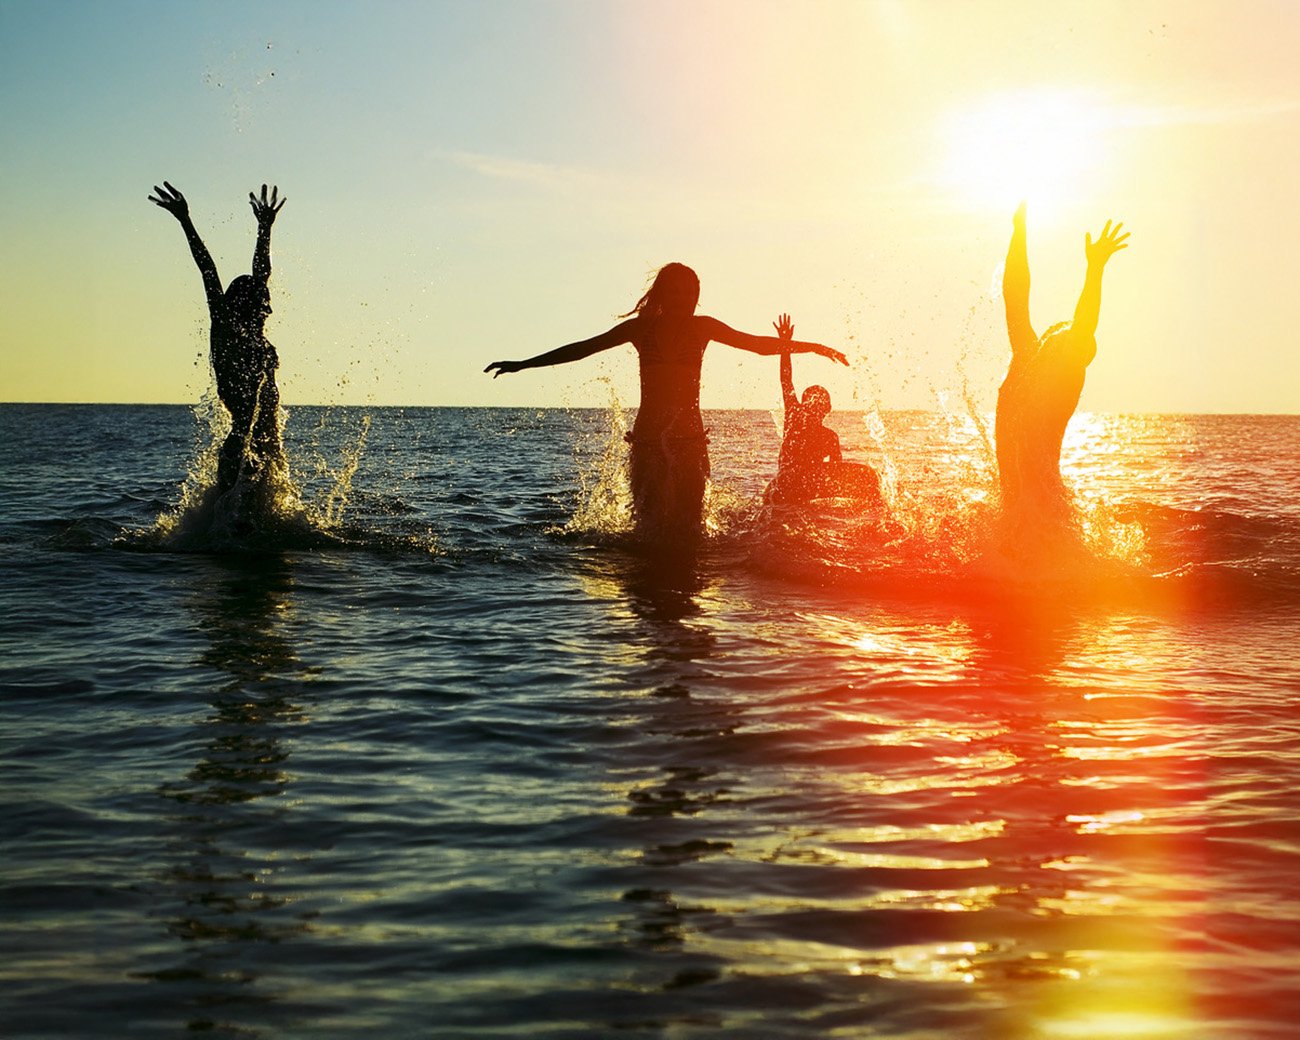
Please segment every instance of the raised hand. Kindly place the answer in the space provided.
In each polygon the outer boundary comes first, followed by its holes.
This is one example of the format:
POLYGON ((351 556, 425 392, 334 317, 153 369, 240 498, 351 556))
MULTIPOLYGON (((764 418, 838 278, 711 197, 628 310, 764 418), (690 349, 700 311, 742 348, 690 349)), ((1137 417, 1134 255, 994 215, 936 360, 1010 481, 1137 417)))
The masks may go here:
POLYGON ((498 361, 490 364, 482 371, 486 372, 493 372, 494 379, 502 374, 516 373, 522 370, 523 366, 519 362, 509 361, 498 361))
POLYGON ((250 191, 249 200, 259 227, 269 227, 288 198, 278 198, 278 190, 277 186, 271 186, 268 197, 268 185, 261 185, 261 195, 260 199, 250 191))
POLYGON ((1113 254, 1127 247, 1128 232, 1120 233, 1123 226, 1122 222, 1113 224, 1108 220, 1099 238, 1094 242, 1089 232, 1085 237, 1085 254, 1089 265, 1104 265, 1113 254))
POLYGON ((788 314, 782 313, 777 321, 773 322, 773 326, 777 333, 779 338, 786 340, 793 340, 794 327, 788 314))
POLYGON ((147 197, 150 201, 169 212, 179 220, 185 220, 188 216, 188 204, 182 193, 164 180, 162 189, 155 185, 153 189, 154 194, 147 197))

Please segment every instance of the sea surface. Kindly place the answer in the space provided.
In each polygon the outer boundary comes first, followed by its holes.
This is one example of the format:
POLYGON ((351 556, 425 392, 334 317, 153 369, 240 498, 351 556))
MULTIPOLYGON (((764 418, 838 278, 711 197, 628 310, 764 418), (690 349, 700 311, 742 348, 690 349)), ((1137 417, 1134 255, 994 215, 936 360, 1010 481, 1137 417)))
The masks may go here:
POLYGON ((798 512, 761 505, 778 447, 779 416, 760 411, 707 413, 713 465, 709 540, 697 561, 664 564, 629 543, 621 465, 627 416, 616 411, 291 408, 286 427, 292 478, 281 523, 240 532, 200 515, 214 436, 201 412, 182 407, 3 405, 0 423, 0 1037, 213 1037, 864 1038, 971 1040, 1295 1038, 1300 1011, 1300 417, 1077 415, 1062 464, 1078 510, 1069 544, 999 522, 986 417, 940 413, 835 413, 847 456, 878 467, 889 502, 879 513, 839 500, 798 512))

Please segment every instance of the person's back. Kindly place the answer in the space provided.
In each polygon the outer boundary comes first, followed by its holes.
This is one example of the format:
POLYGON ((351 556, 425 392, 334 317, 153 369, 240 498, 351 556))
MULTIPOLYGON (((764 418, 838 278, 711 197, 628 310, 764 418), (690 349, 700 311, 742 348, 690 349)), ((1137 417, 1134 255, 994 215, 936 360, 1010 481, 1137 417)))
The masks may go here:
POLYGON ((815 419, 801 417, 787 428, 779 459, 779 467, 783 469, 810 470, 825 463, 839 461, 842 456, 840 441, 836 433, 815 419))
POLYGON ((1101 280, 1104 265, 1112 254, 1126 247, 1127 234, 1120 234, 1121 225, 1107 223, 1096 244, 1086 235, 1087 274, 1073 320, 1052 326, 1041 338, 1034 333, 1028 314, 1029 279, 1024 204, 1017 210, 1004 273, 1003 290, 1012 359, 998 394, 995 428, 996 449, 1003 506, 1010 511, 1057 515, 1068 509, 1068 498, 1060 475, 1059 460, 1065 431, 1080 399, 1087 368, 1096 355, 1095 333, 1099 316, 1101 280))
MULTIPOLYGON (((246 439, 252 431, 251 441, 260 456, 271 447, 270 441, 275 435, 274 422, 279 406, 279 394, 276 379, 278 355, 260 327, 260 322, 245 321, 245 313, 271 310, 268 303, 260 304, 255 288, 248 291, 251 301, 222 301, 212 309, 210 339, 212 360, 219 397, 232 416, 232 433, 246 439)), ((231 287, 237 294, 242 287, 237 277, 231 287)))
POLYGON ((1087 365, 1095 354, 1095 338, 1075 332, 1068 322, 1049 329, 1032 355, 1013 365, 999 390, 995 436, 1004 499, 1013 504, 1026 498, 1063 501, 1064 489, 1059 470, 1059 459, 1065 432, 1076 409, 1084 386, 1087 365))
POLYGON ((702 433, 699 400, 703 353, 709 341, 706 320, 692 314, 665 314, 660 316, 638 318, 630 331, 631 342, 638 352, 640 391, 637 425, 645 433, 671 430, 685 434, 702 433))
POLYGON ((834 492, 831 466, 842 461, 842 451, 838 435, 823 423, 829 411, 829 396, 823 388, 814 386, 805 391, 804 400, 786 409, 784 436, 778 460, 778 472, 776 480, 777 497, 789 501, 806 500, 834 492))

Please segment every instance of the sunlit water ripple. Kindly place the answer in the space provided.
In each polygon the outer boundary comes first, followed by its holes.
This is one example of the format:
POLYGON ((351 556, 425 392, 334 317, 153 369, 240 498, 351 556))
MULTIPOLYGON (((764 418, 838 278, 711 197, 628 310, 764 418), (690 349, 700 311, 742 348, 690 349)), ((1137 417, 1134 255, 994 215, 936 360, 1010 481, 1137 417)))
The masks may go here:
POLYGON ((890 515, 863 519, 841 505, 809 519, 759 509, 779 429, 767 413, 711 414, 715 536, 696 568, 674 573, 639 559, 617 537, 619 417, 600 412, 427 409, 292 410, 289 451, 307 502, 348 499, 325 544, 248 552, 175 552, 149 532, 171 507, 206 437, 186 408, 0 407, 1 729, 0 1033, 6 1037, 170 1037, 191 1029, 223 1036, 1114 1038, 1293 1037, 1300 1014, 1300 663, 1300 418, 1078 416, 1063 467, 1078 496, 1091 563, 1032 568, 993 535, 990 459, 976 419, 916 413, 836 416, 848 451, 893 479, 890 515))

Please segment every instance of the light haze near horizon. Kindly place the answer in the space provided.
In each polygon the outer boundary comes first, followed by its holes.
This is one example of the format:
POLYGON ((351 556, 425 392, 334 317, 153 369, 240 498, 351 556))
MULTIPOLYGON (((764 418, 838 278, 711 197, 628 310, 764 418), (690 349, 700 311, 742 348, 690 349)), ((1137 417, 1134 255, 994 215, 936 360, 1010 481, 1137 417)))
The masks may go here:
MULTIPOLYGON (((522 358, 606 329, 634 304, 658 265, 679 259, 702 276, 701 312, 763 334, 781 311, 793 314, 797 336, 841 346, 855 362, 846 372, 817 357, 795 359, 796 385, 826 384, 839 408, 991 407, 1008 355, 997 281, 1017 198, 1028 198, 1033 320, 1039 329, 1070 316, 1083 279, 1083 234, 1121 218, 1133 239, 1107 268, 1098 346, 1080 407, 1095 411, 1298 412, 1300 374, 1291 309, 1300 275, 1300 76, 1295 71, 1300 4, 951 2, 615 2, 94 4, 0 0, 0 400, 195 402, 210 385, 203 288, 177 223, 145 198, 165 178, 183 191, 225 283, 249 270, 255 231, 247 193, 267 181, 289 197, 274 230, 271 338, 286 403, 581 406, 636 403, 636 356, 629 346, 577 364, 493 379, 480 371, 490 360, 522 358)), ((705 407, 778 407, 777 362, 714 345, 705 357, 705 407)))

